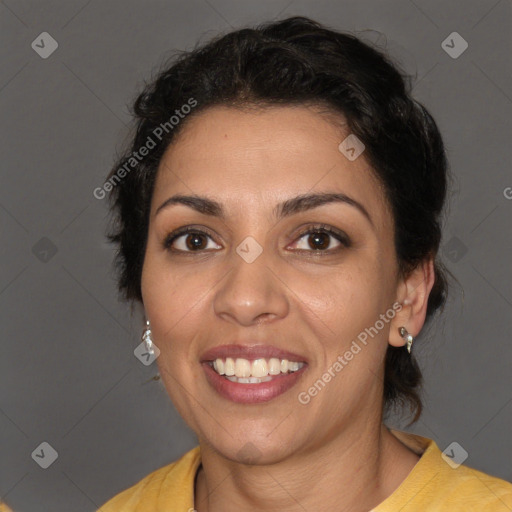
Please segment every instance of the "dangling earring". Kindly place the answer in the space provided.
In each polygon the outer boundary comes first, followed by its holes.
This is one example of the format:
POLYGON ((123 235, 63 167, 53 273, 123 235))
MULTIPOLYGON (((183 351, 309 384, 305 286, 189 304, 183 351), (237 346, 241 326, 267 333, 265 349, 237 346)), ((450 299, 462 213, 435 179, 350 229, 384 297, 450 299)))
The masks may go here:
POLYGON ((414 338, 411 334, 409 334, 405 327, 399 327, 398 331, 399 331, 400 336, 405 340, 406 340, 406 347, 409 354, 411 353, 411 349, 414 338))
POLYGON ((142 341, 144 342, 146 350, 149 354, 154 354, 153 345, 153 343, 151 337, 151 332, 149 320, 146 320, 146 326, 143 332, 142 337, 142 341))

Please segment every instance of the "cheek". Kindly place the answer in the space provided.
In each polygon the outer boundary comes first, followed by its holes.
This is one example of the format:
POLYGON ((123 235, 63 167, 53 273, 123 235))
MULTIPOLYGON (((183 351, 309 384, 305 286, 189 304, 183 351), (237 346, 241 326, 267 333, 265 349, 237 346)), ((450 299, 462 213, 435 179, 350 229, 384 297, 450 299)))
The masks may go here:
POLYGON ((316 386, 319 380, 326 383, 327 392, 318 393, 321 398, 315 401, 315 407, 329 407, 338 412, 341 419, 347 411, 352 411, 359 403, 361 393, 370 393, 387 348, 387 334, 388 324, 374 337, 368 331, 388 308, 386 297, 388 291, 382 281, 382 273, 378 266, 366 264, 361 257, 359 263, 342 268, 330 274, 328 279, 311 281, 302 279, 301 286, 297 285, 294 289, 297 293, 300 322, 307 322, 307 330, 313 334, 308 340, 316 355, 316 362, 314 370, 302 387, 302 392, 316 386))
POLYGON ((200 368, 197 358, 196 336, 204 319, 205 282, 198 279, 197 274, 187 270, 173 271, 168 263, 156 256, 149 253, 145 262, 142 275, 142 292, 146 314, 150 320, 154 343, 160 350, 160 355, 156 361, 162 381, 173 404, 189 424, 194 423, 190 413, 190 394, 194 392, 190 385, 197 378, 200 368))
POLYGON ((164 365, 174 375, 179 376, 190 373, 189 377, 195 377, 191 373, 198 370, 198 336, 208 317, 208 311, 211 307, 211 293, 218 281, 212 273, 206 272, 199 273, 192 265, 173 269, 165 257, 148 253, 144 266, 142 276, 142 291, 145 311, 151 322, 151 327, 154 341, 162 353, 157 361, 159 365, 164 365))
MULTIPOLYGON (((195 294, 197 299, 197 291, 195 287, 194 273, 191 266, 184 265, 180 266, 172 265, 167 251, 160 247, 155 233, 150 231, 147 249, 142 270, 141 283, 142 294, 145 310, 155 328, 159 325, 171 324, 189 304, 194 304, 190 297, 195 294)), ((168 325, 168 329, 172 326, 168 325)))
POLYGON ((151 323, 153 340, 163 354, 169 349, 168 341, 171 337, 180 317, 184 315, 183 309, 188 302, 181 291, 178 298, 177 293, 180 287, 175 274, 166 269, 162 258, 148 249, 145 259, 142 273, 141 286, 145 312, 151 323))
POLYGON ((299 299, 298 304, 303 304, 304 312, 311 310, 309 317, 318 324, 318 330, 326 335, 330 339, 341 343, 348 341, 369 323, 373 324, 380 313, 380 308, 383 298, 384 287, 379 281, 380 271, 375 266, 361 262, 340 267, 326 275, 324 279, 296 279, 296 285, 294 289, 299 299))

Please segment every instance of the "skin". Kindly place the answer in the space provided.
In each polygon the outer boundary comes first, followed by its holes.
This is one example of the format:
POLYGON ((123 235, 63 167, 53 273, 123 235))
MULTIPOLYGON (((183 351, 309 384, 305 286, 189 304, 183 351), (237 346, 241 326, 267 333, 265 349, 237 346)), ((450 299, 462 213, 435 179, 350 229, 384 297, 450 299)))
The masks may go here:
POLYGON ((382 425, 382 393, 386 347, 405 344, 397 332, 400 325, 416 336, 425 322, 427 301, 434 279, 432 260, 427 260, 406 278, 400 277, 393 241, 393 220, 385 193, 363 155, 350 162, 337 148, 349 131, 313 107, 276 106, 258 111, 219 107, 210 108, 189 120, 161 160, 152 200, 148 238, 141 283, 145 312, 152 325, 153 340, 161 352, 157 362, 162 380, 177 410, 198 436, 203 461, 195 485, 195 508, 200 512, 228 511, 309 510, 367 511, 379 504, 399 486, 420 458, 382 425), (218 395, 207 381, 199 360, 207 349, 236 341, 270 344, 302 355, 309 365, 296 386, 271 401, 258 404, 236 404, 218 395), (296 395, 312 386, 364 330, 375 323, 397 301, 404 307, 307 405, 300 404, 296 395), (315 192, 343 193, 362 204, 372 221, 350 204, 330 203, 277 220, 273 215, 274 205, 298 195, 315 192), (200 195, 219 201, 225 210, 224 220, 179 204, 156 210, 173 194, 200 195), (187 225, 210 230, 213 237, 185 235, 174 241, 174 248, 186 251, 191 237, 203 250, 179 254, 163 247, 166 237, 174 230, 187 225), (300 235, 300 229, 322 223, 345 232, 351 242, 348 248, 327 234, 317 243, 311 235, 300 235), (236 253, 236 248, 248 235, 254 238, 264 250, 254 262, 248 263, 236 253), (253 464, 243 463, 250 445, 253 464))

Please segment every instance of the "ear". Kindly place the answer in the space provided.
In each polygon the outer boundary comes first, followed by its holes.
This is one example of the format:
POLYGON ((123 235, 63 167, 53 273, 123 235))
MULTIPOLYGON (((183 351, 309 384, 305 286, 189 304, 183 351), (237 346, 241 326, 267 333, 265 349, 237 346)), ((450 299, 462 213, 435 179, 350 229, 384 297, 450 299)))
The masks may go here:
POLYGON ((404 346, 406 342, 399 334, 399 328, 404 327, 411 334, 415 337, 419 334, 425 322, 428 300, 432 288, 435 280, 434 262, 432 257, 423 262, 405 277, 399 281, 397 292, 397 298, 402 307, 391 321, 389 339, 390 345, 397 347, 404 346))

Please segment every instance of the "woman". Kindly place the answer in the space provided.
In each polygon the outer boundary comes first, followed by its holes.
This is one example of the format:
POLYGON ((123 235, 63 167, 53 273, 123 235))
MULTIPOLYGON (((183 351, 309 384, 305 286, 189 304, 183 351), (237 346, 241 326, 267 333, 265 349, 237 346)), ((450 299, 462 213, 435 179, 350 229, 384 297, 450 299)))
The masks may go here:
POLYGON ((411 98, 403 76, 384 55, 351 36, 328 30, 310 19, 296 17, 248 30, 235 31, 175 60, 137 99, 134 110, 139 123, 131 146, 115 166, 104 188, 111 193, 115 225, 111 238, 118 246, 119 287, 128 300, 142 302, 147 321, 143 339, 156 358, 160 374, 174 406, 197 435, 199 445, 176 462, 156 471, 106 503, 100 511, 347 511, 504 511, 512 509, 512 484, 462 465, 456 449, 443 456, 433 440, 388 429, 383 422, 384 412, 394 405, 409 404, 416 421, 421 413, 420 371, 414 360, 414 339, 445 301, 446 281, 437 254, 441 237, 440 222, 446 193, 447 167, 441 135, 427 110, 411 98))

